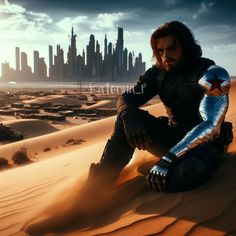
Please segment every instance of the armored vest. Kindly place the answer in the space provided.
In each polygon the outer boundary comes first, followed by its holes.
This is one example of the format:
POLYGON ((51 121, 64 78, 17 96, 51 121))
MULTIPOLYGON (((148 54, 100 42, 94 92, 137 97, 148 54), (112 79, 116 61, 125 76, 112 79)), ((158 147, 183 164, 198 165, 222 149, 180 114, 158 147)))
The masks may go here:
POLYGON ((191 64, 187 69, 185 65, 185 67, 176 71, 168 73, 160 72, 158 75, 156 80, 159 92, 159 96, 165 107, 171 123, 173 125, 177 125, 190 129, 202 121, 199 111, 199 106, 203 96, 204 92, 198 84, 199 80, 209 66, 215 64, 214 62, 208 59, 204 58, 199 58, 196 62, 191 64))

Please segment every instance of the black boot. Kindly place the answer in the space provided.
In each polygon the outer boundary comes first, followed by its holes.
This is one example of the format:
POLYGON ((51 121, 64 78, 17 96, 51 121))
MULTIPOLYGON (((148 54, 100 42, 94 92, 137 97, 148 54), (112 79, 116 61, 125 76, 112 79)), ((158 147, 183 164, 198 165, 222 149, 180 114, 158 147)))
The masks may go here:
POLYGON ((109 184, 114 184, 114 183, 118 177, 121 171, 128 163, 132 157, 134 150, 127 142, 126 138, 118 138, 118 136, 117 135, 113 135, 107 142, 105 147, 101 158, 99 163, 96 164, 94 163, 91 164, 88 176, 88 179, 92 180, 93 179, 99 179, 99 181, 104 181, 104 183, 109 184))
POLYGON ((90 166, 88 175, 87 182, 86 184, 93 185, 97 187, 111 187, 115 182, 119 175, 119 172, 114 170, 113 168, 109 166, 105 166, 100 163, 92 163, 90 166))

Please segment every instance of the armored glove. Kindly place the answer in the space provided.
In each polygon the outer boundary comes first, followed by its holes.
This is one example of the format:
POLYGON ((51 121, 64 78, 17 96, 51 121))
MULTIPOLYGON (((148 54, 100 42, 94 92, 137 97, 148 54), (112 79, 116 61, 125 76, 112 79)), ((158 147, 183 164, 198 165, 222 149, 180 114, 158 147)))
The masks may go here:
POLYGON ((121 112, 121 118, 123 122, 124 127, 126 136, 130 145, 134 147, 137 147, 140 151, 141 149, 146 150, 148 145, 151 141, 150 137, 148 136, 147 131, 145 125, 143 121, 141 112, 138 109, 128 108, 121 112))
POLYGON ((156 189, 158 191, 164 191, 167 189, 167 185, 168 177, 176 163, 177 159, 177 157, 173 154, 169 152, 161 158, 157 164, 153 166, 146 178, 149 182, 152 188, 156 189))

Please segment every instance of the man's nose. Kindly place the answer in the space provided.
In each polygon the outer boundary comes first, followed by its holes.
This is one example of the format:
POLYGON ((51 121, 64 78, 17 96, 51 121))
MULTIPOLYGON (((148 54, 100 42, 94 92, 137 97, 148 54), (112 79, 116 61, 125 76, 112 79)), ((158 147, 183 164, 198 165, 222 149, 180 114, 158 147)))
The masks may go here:
POLYGON ((169 50, 165 49, 163 52, 163 56, 167 58, 169 55, 169 50))

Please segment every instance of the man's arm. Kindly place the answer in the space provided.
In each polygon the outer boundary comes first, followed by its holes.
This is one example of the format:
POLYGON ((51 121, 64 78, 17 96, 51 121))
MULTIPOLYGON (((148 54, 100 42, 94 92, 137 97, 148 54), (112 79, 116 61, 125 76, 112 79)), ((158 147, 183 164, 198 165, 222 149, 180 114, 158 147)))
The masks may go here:
POLYGON ((156 77, 158 76, 159 70, 154 66, 153 66, 144 73, 140 78, 136 85, 118 97, 117 102, 117 110, 118 114, 124 110, 124 109, 131 108, 137 108, 144 104, 148 101, 158 93, 158 90, 156 82, 156 77))
POLYGON ((218 66, 214 65, 210 66, 203 76, 199 81, 199 85, 205 90, 205 94, 200 104, 199 111, 203 121, 195 127, 189 132, 186 135, 179 143, 170 149, 170 152, 178 157, 182 156, 185 153, 195 147, 201 144, 209 141, 219 136, 220 130, 221 125, 224 120, 228 107, 228 95, 230 87, 230 79, 229 75, 226 70, 218 66))
POLYGON ((167 184, 166 180, 174 166, 177 160, 184 154, 198 145, 206 143, 210 141, 219 136, 220 130, 221 125, 224 120, 228 107, 228 95, 230 87, 230 78, 226 70, 218 66, 214 65, 210 66, 201 79, 200 78, 199 85, 205 90, 205 94, 200 104, 199 111, 202 118, 202 122, 195 127, 189 132, 186 135, 180 142, 170 149, 170 151, 160 159, 160 161, 151 169, 147 179, 153 187, 160 191, 166 190, 167 184))
POLYGON ((142 117, 138 108, 149 100, 157 94, 158 90, 156 82, 156 78, 158 75, 158 70, 155 66, 146 71, 144 75, 140 77, 140 79, 134 87, 119 97, 118 96, 117 107, 118 116, 122 119, 126 136, 129 143, 132 147, 145 150, 150 142, 151 142, 150 138, 147 133, 145 122, 143 122, 142 117))

